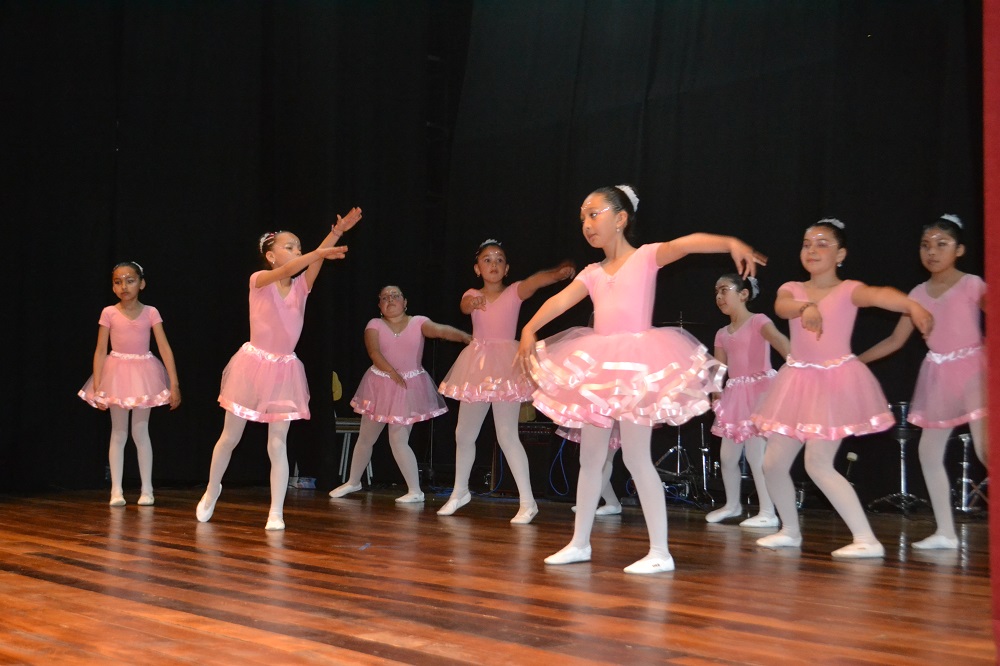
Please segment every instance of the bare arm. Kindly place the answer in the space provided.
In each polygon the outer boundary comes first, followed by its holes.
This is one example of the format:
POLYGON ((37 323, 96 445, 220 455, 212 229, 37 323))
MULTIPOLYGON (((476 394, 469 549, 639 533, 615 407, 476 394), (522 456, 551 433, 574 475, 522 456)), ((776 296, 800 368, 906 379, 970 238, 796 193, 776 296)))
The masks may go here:
POLYGON ((463 314, 471 315, 474 310, 479 309, 485 309, 487 303, 485 297, 480 290, 475 292, 477 293, 464 295, 460 304, 460 309, 463 314))
POLYGON ((526 371, 528 359, 534 352, 537 331, 545 325, 581 301, 588 295, 587 287, 578 280, 574 280, 562 290, 547 300, 523 328, 517 356, 523 367, 526 371))
MULTIPOLYGON (((335 247, 341 239, 342 235, 354 227, 361 219, 362 213, 360 208, 354 207, 344 216, 337 215, 337 222, 331 227, 331 231, 321 243, 318 249, 335 247)), ((305 275, 309 289, 311 290, 323 265, 323 261, 317 261, 310 264, 307 269, 305 275)), ((343 258, 343 253, 326 258, 335 259, 343 258)), ((343 252, 347 250, 345 245, 343 252)))
POLYGON ((852 292, 852 303, 858 307, 874 307, 909 315, 912 324, 926 337, 933 327, 933 317, 925 308, 902 292, 892 287, 877 287, 865 285, 861 285, 852 292))
POLYGON ((436 338, 468 344, 473 340, 470 334, 450 326, 436 323, 428 319, 422 324, 421 331, 424 336, 428 338, 436 338))
MULTIPOLYGON (((724 365, 728 365, 728 358, 724 348, 717 346, 714 347, 713 355, 718 361, 724 365)), ((713 403, 721 398, 721 393, 717 392, 713 392, 711 395, 711 399, 713 403)))
POLYGON ((788 289, 779 289, 774 308, 776 315, 781 318, 791 320, 798 318, 802 327, 807 330, 816 333, 817 340, 821 337, 823 330, 823 321, 821 312, 815 303, 796 299, 788 289))
POLYGON ((402 376, 385 358, 380 349, 379 334, 377 330, 372 328, 366 328, 364 334, 364 340, 366 349, 374 367, 379 370, 389 375, 394 382, 405 388, 406 384, 405 380, 402 376))
POLYGON ((537 290, 556 283, 557 282, 573 278, 576 272, 573 263, 567 260, 561 263, 554 268, 538 272, 523 280, 518 283, 518 297, 522 300, 526 300, 535 294, 537 290))
MULTIPOLYGON (((97 341, 93 363, 93 385, 95 393, 101 389, 101 384, 104 364, 107 357, 110 329, 104 325, 99 325, 97 341)), ((102 410, 107 407, 99 405, 102 410)))
MULTIPOLYGON (((335 247, 322 247, 297 257, 280 267, 260 272, 255 281, 255 287, 260 288, 283 279, 292 277, 305 269, 316 265, 324 259, 342 259, 347 251, 347 246, 339 246, 335 247)), ((307 283, 311 290, 312 281, 307 283)), ((308 271, 306 277, 308 281, 308 271)))
POLYGON ((858 359, 867 364, 890 355, 902 348, 912 333, 914 329, 913 323, 909 317, 904 315, 899 320, 896 326, 891 334, 862 353, 858 355, 858 359))
POLYGON ((733 237, 702 233, 696 233, 661 243, 657 250, 656 257, 657 264, 661 267, 678 260, 690 254, 721 253, 730 253, 741 276, 755 275, 757 265, 766 265, 767 258, 742 241, 733 237))
POLYGON ((790 352, 790 342, 787 336, 780 332, 771 321, 761 328, 761 335, 782 358, 786 358, 790 352))
POLYGON ((174 357, 166 336, 162 323, 157 323, 152 328, 159 353, 167 372, 170 383, 170 406, 171 410, 176 409, 181 404, 181 395, 178 376, 176 369, 174 357))

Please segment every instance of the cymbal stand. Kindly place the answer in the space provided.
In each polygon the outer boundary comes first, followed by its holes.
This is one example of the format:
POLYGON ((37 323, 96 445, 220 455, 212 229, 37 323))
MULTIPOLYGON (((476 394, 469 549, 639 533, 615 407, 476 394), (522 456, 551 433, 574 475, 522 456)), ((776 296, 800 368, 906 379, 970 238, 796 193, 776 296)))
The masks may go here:
POLYGON ((897 508, 906 514, 916 506, 929 506, 929 502, 908 492, 906 468, 906 443, 920 431, 907 425, 894 427, 893 432, 900 447, 900 487, 899 492, 890 494, 869 503, 868 508, 877 512, 879 505, 886 504, 897 508))
POLYGON ((961 465, 962 475, 960 479, 960 501, 956 509, 965 513, 969 513, 981 510, 977 503, 981 500, 984 504, 988 504, 988 499, 982 491, 982 487, 988 483, 988 478, 977 484, 970 478, 972 439, 970 434, 965 433, 958 435, 963 444, 963 452, 961 465))

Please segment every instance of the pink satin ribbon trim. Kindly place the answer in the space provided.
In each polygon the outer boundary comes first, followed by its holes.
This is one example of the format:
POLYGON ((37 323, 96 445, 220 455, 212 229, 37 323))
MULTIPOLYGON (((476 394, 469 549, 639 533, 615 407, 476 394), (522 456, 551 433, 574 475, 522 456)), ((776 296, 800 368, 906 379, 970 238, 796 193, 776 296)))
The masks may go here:
POLYGON ((926 356, 926 360, 939 365, 949 362, 962 359, 976 355, 983 351, 983 345, 978 345, 955 350, 945 354, 941 354, 929 351, 926 356))
MULTIPOLYGON (((409 379, 426 373, 426 369, 420 368, 419 369, 407 371, 401 374, 403 379, 409 379)), ((378 369, 374 365, 369 369, 376 375, 385 378, 391 378, 391 375, 378 369)))
POLYGON ((907 420, 912 424, 924 429, 950 429, 967 423, 985 418, 988 410, 985 408, 980 408, 969 413, 955 418, 944 421, 929 421, 919 414, 910 414, 907 420))
POLYGON ((132 354, 122 353, 115 351, 110 351, 109 356, 124 360, 143 360, 153 358, 155 358, 151 351, 141 354, 132 354))
POLYGON ((277 363, 288 363, 298 359, 295 353, 284 355, 271 353, 253 346, 250 342, 246 342, 241 347, 241 351, 255 356, 261 359, 277 363))
POLYGON ((797 361, 790 354, 786 360, 788 366, 799 368, 812 368, 824 370, 832 369, 840 366, 856 358, 853 353, 838 358, 825 361, 818 363, 810 363, 797 361))
POLYGON ((78 396, 95 408, 114 406, 120 407, 126 409, 142 409, 158 407, 169 404, 170 400, 170 389, 165 389, 154 396, 146 396, 130 397, 125 399, 113 398, 108 398, 106 394, 102 391, 89 395, 83 391, 78 391, 78 396))
POLYGON ((310 413, 308 410, 282 413, 263 413, 246 407, 224 399, 220 396, 219 401, 220 405, 226 410, 246 420, 265 423, 306 419, 310 419, 310 413))
POLYGON ((407 417, 401 417, 386 415, 375 414, 370 411, 371 407, 370 401, 359 401, 359 404, 352 403, 355 412, 365 417, 377 422, 393 425, 407 425, 432 419, 445 413, 448 411, 447 407, 433 410, 428 413, 420 414, 407 417))
POLYGON ((819 424, 801 424, 793 425, 785 424, 774 421, 761 421, 755 423, 764 437, 769 433, 774 432, 803 441, 810 439, 819 439, 833 441, 852 435, 862 435, 882 432, 889 429, 895 424, 895 420, 891 413, 883 413, 871 417, 868 422, 832 427, 819 424))
POLYGON ((728 388, 734 386, 746 384, 752 384, 764 380, 773 378, 777 375, 777 371, 773 369, 767 371, 744 376, 734 377, 728 379, 725 386, 728 388))

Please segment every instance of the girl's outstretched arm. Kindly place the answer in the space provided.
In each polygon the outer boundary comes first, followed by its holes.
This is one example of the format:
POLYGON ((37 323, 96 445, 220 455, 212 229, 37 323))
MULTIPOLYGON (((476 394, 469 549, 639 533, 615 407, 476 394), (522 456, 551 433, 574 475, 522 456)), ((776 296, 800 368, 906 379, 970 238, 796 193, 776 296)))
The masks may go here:
POLYGON ((757 265, 765 266, 768 258, 742 241, 733 237, 702 233, 695 233, 682 237, 661 243, 656 254, 657 265, 661 267, 678 260, 690 254, 719 253, 730 253, 741 277, 745 278, 751 275, 755 275, 757 265))
POLYGON ((152 328, 160 356, 167 372, 170 383, 170 410, 176 409, 181 404, 181 395, 178 376, 176 369, 175 360, 170 346, 168 342, 162 323, 157 323, 152 328))
POLYGON ((816 333, 817 341, 821 337, 823 320, 819 309, 814 302, 797 300, 788 289, 779 289, 774 308, 775 314, 782 319, 791 320, 798 318, 802 327, 807 330, 816 333))
POLYGON ((852 303, 858 307, 874 307, 909 315, 913 326, 917 328, 925 337, 929 334, 934 324, 933 317, 925 308, 902 292, 892 287, 880 287, 861 285, 852 292, 852 303))
POLYGON ((522 301, 527 299, 534 295, 538 289, 554 284, 560 281, 570 279, 575 276, 575 267, 571 261, 567 260, 562 262, 554 268, 540 271, 519 282, 518 287, 518 296, 522 301))
POLYGON ((261 288, 273 282, 292 277, 307 268, 325 259, 342 259, 348 250, 347 246, 338 246, 334 247, 322 247, 297 257, 280 267, 262 271, 258 275, 255 282, 255 288, 261 288))
MULTIPOLYGON (((362 216, 362 212, 360 208, 354 207, 344 216, 337 215, 337 222, 331 227, 331 231, 321 243, 318 249, 335 247, 345 233, 354 227, 360 220, 362 216)), ((306 270, 305 277, 307 281, 307 286, 311 290, 323 264, 323 261, 317 261, 310 264, 306 270)), ((343 258, 342 253, 340 256, 326 257, 336 259, 343 258)))
POLYGON ((772 321, 761 328, 761 335, 782 358, 787 358, 790 352, 790 342, 787 336, 780 332, 772 321))
POLYGON ((472 341, 472 336, 466 332, 450 326, 436 323, 428 319, 422 324, 421 331, 424 336, 428 338, 436 338, 468 344, 472 341))
MULTIPOLYGON (((104 364, 107 357, 110 329, 104 325, 99 325, 97 341, 93 363, 93 385, 95 394, 100 391, 104 364)), ((102 410, 108 408, 98 403, 98 407, 102 410)))
POLYGON ((585 285, 578 280, 574 280, 558 293, 548 299, 523 328, 517 357, 523 369, 527 372, 528 359, 534 352, 537 331, 545 325, 581 301, 589 294, 585 285))
POLYGON ((463 296, 460 305, 461 312, 466 315, 471 315, 474 310, 479 309, 486 309, 487 301, 482 292, 477 290, 476 293, 463 296))
POLYGON ((858 355, 858 359, 867 364, 873 361, 878 360, 894 353, 902 348, 914 330, 914 326, 912 321, 908 316, 904 315, 899 320, 896 326, 891 334, 862 353, 858 355))

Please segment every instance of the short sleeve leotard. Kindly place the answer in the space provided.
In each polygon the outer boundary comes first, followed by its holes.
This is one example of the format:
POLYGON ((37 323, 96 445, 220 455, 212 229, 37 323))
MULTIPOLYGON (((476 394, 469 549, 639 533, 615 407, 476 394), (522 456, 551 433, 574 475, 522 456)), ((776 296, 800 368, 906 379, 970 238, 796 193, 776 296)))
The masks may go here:
MULTIPOLYGON (((804 441, 809 439, 838 440, 849 435, 860 435, 888 430, 895 422, 879 384, 866 365, 858 360, 850 350, 850 341, 858 308, 852 302, 852 293, 863 283, 845 279, 816 304, 822 316, 824 332, 818 341, 815 333, 806 330, 797 322, 790 326, 791 351, 786 363, 778 372, 771 387, 753 414, 753 421, 764 435, 775 432, 804 441)), ((807 301, 805 288, 802 282, 788 282, 778 289, 789 291, 796 300, 807 301)))
POLYGON ((985 417, 987 412, 984 393, 986 363, 981 326, 980 303, 987 287, 979 276, 967 274, 936 299, 927 293, 927 283, 920 284, 910 292, 910 296, 933 314, 935 324, 927 340, 929 350, 921 365, 907 420, 922 428, 949 429, 985 417))
POLYGON ((294 352, 303 326, 304 313, 309 290, 304 274, 293 279, 288 294, 282 297, 276 281, 259 288, 255 286, 259 271, 250 276, 249 298, 250 341, 243 344, 223 371, 219 402, 223 408, 242 418, 257 422, 275 422, 310 418, 308 386, 303 365, 294 352))
POLYGON ((720 399, 715 406, 716 419, 711 429, 712 434, 740 443, 760 434, 751 419, 753 410, 767 391, 777 372, 771 366, 770 344, 761 336, 761 329, 772 321, 765 315, 756 312, 734 332, 730 332, 728 326, 719 329, 715 338, 715 347, 725 350, 728 367, 728 379, 720 399))
MULTIPOLYGON (((520 370, 520 366, 514 362, 518 345, 515 338, 518 315, 522 301, 518 295, 519 282, 506 287, 496 300, 487 304, 485 309, 475 309, 471 314, 473 325, 473 341, 463 349, 440 385, 438 391, 448 397, 465 402, 529 402, 535 387, 531 379, 520 370)), ((484 296, 480 290, 469 289, 463 296, 484 296)))
POLYGON ((659 243, 638 247, 612 276, 598 263, 587 266, 576 278, 587 288, 595 307, 594 328, 582 327, 572 328, 536 344, 537 358, 532 359, 532 377, 539 386, 533 396, 535 406, 559 425, 574 428, 587 424, 610 429, 617 421, 626 420, 648 426, 662 423, 680 425, 710 409, 709 393, 721 391, 721 381, 725 369, 696 338, 679 328, 655 328, 651 325, 657 273, 656 253, 659 243))
POLYGON ((99 325, 109 328, 111 351, 104 363, 100 390, 95 392, 92 375, 77 394, 94 407, 149 408, 168 404, 170 399, 169 380, 162 362, 150 352, 150 336, 153 326, 162 322, 161 316, 155 307, 144 305, 138 316, 133 320, 125 316, 117 306, 107 306, 101 313, 99 325))
POLYGON ((365 329, 374 329, 378 334, 380 352, 405 380, 405 388, 393 381, 390 376, 373 365, 365 373, 351 402, 354 411, 377 422, 399 425, 408 425, 433 418, 448 411, 442 398, 435 389, 435 385, 421 364, 424 344, 422 325, 429 320, 422 316, 412 316, 405 327, 399 334, 395 334, 381 318, 375 318, 369 321, 365 329))

